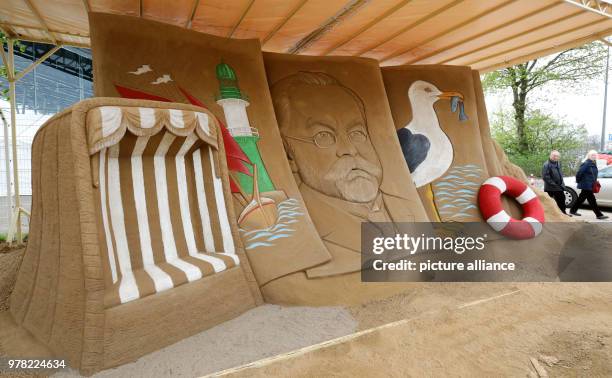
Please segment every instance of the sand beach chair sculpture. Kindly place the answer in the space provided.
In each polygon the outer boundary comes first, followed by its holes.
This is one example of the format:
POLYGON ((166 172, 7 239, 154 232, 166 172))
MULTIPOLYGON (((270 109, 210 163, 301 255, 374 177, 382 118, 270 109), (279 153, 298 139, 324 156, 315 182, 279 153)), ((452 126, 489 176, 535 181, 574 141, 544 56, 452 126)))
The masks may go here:
POLYGON ((29 243, 11 300, 11 311, 15 320, 58 356, 67 358, 71 366, 88 373, 122 364, 234 317, 260 303, 259 293, 248 264, 238 240, 234 214, 226 202, 230 197, 228 178, 223 149, 215 116, 203 109, 187 105, 135 100, 98 98, 83 101, 51 118, 38 132, 33 143, 33 201, 29 243))

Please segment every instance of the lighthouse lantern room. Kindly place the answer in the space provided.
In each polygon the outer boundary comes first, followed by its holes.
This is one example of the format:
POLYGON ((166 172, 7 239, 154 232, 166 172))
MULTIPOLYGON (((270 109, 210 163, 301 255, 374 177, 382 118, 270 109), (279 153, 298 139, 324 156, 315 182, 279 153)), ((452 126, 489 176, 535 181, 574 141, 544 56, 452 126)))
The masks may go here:
POLYGON ((246 107, 249 106, 248 97, 242 93, 238 86, 237 78, 233 69, 228 65, 222 62, 216 66, 216 74, 220 87, 216 102, 223 108, 228 130, 232 136, 257 136, 257 130, 251 127, 249 123, 246 107))

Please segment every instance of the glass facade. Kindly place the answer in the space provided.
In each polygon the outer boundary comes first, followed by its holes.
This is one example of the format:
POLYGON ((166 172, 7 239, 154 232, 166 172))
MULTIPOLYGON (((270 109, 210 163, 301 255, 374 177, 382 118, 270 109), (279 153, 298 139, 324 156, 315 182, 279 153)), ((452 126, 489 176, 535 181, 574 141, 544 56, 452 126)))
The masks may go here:
MULTIPOLYGON (((30 202, 27 197, 31 195, 31 146, 33 138, 39 128, 49 117, 79 101, 93 96, 93 84, 91 54, 88 49, 66 47, 59 50, 17 82, 16 87, 17 119, 16 123, 17 137, 17 148, 20 188, 20 192, 25 198, 21 199, 27 209, 30 202)), ((20 72, 51 49, 52 45, 28 42, 21 42, 21 46, 15 47, 15 64, 17 72, 20 72)), ((0 232, 5 232, 7 221, 3 215, 8 213, 8 205, 6 176, 4 128, 0 133, 0 232)), ((3 94, 0 100, 0 108, 9 126, 8 134, 9 148, 11 143, 10 126, 10 106, 5 94, 9 84, 4 77, 0 77, 0 88, 3 94)), ((13 153, 9 151, 9 158, 13 153)), ((0 122, 0 127, 5 127, 0 122)))

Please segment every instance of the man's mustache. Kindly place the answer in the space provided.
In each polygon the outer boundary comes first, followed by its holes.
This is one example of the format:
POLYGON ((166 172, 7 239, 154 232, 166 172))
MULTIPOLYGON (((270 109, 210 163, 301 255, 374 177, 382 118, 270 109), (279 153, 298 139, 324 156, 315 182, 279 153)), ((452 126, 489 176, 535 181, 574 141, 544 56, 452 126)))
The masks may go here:
POLYGON ((335 180, 344 178, 355 169, 359 169, 379 179, 382 175, 382 169, 378 166, 358 156, 354 157, 344 156, 337 160, 325 175, 326 180, 327 179, 335 180))

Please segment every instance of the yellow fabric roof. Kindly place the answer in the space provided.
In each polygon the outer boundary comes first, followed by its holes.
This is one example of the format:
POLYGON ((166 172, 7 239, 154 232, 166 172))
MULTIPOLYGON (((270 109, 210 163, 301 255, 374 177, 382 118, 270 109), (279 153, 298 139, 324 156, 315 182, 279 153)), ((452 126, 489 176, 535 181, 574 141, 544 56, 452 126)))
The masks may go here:
POLYGON ((384 65, 413 64, 448 64, 467 65, 484 72, 590 42, 612 34, 612 7, 607 0, 171 0, 0 0, 0 28, 6 33, 20 39, 85 47, 89 46, 88 11, 129 15, 151 19, 224 37, 260 39, 264 51, 314 55, 348 55, 376 58, 384 65))

